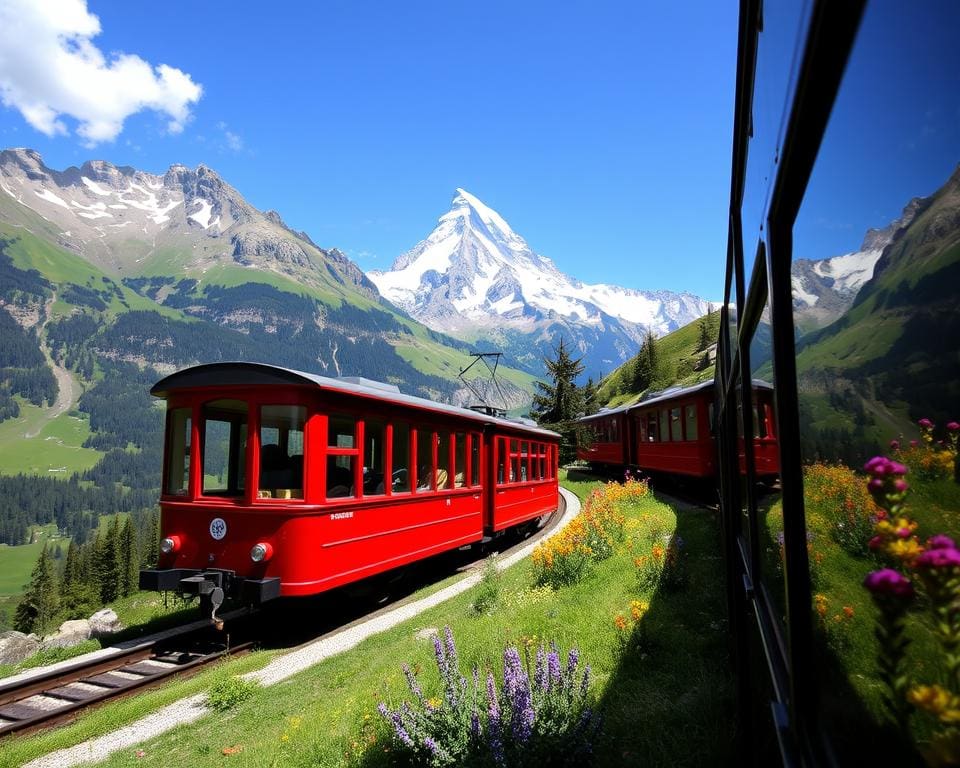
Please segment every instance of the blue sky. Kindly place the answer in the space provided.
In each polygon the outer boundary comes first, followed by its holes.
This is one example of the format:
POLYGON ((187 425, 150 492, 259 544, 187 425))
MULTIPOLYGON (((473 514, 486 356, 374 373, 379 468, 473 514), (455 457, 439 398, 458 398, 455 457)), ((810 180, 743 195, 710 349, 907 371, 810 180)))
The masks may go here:
MULTIPOLYGON (((40 31, 86 30, 88 44, 113 68, 122 53, 128 66, 112 92, 91 76, 68 69, 59 79, 36 30, 16 31, 9 19, 24 17, 33 0, 0 0, 0 82, 15 71, 22 92, 6 92, 0 112, 0 146, 33 146, 56 169, 96 157, 160 173, 173 163, 211 165, 258 208, 278 210, 290 226, 307 231, 321 246, 341 248, 364 269, 385 268, 430 231, 461 186, 499 211, 535 250, 578 279, 642 288, 684 290, 719 300, 725 252, 737 32, 735 4, 573 3, 440 3, 298 2, 203 4, 171 0, 162 6, 98 0, 45 0, 50 13, 35 12, 40 31), (45 99, 71 105, 61 115, 36 108, 45 99)), ((960 54, 943 14, 959 12, 945 1, 940 16, 914 13, 894 0, 869 3, 861 33, 796 230, 797 256, 820 258, 857 249, 867 227, 888 224, 911 197, 933 193, 960 160, 960 54)), ((775 82, 757 95, 757 147, 768 146, 782 109, 781 86, 775 82)), ((766 48, 779 58, 794 43, 800 6, 786 6, 786 16, 766 15, 766 48)), ((787 75, 784 62, 773 80, 787 75)))
POLYGON ((91 144, 70 114, 59 117, 68 134, 45 136, 12 107, 0 108, 0 146, 33 146, 54 169, 95 157, 160 173, 174 162, 211 165, 259 209, 276 208, 291 226, 306 230, 321 246, 341 248, 364 268, 383 268, 429 233, 460 185, 499 211, 536 251, 553 259, 561 269, 585 281, 690 291, 719 299, 725 247, 736 46, 736 4, 707 2, 696 8, 650 3, 447 3, 291 2, 218 4, 171 1, 159 5, 88 0, 87 11, 99 18, 100 32, 89 39, 110 62, 119 51, 180 70, 203 89, 198 100, 183 102, 190 116, 170 132, 171 115, 148 107, 127 117, 118 136, 91 144))

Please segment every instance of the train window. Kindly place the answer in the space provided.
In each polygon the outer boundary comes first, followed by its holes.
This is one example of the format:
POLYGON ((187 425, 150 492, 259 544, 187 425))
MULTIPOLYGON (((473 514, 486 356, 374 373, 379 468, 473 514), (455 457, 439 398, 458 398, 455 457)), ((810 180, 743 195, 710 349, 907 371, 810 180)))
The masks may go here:
POLYGON ((648 442, 657 442, 659 438, 658 424, 657 419, 656 412, 652 411, 647 414, 647 438, 648 442))
POLYGON ((463 433, 455 433, 454 438, 455 447, 454 468, 454 487, 461 488, 467 483, 467 471, 466 454, 467 450, 466 443, 466 435, 463 433))
POLYGON ((341 498, 356 497, 354 484, 356 461, 356 455, 329 455, 327 461, 327 483, 326 498, 341 498))
POLYGON ((520 466, 518 475, 517 475, 520 481, 526 481, 528 478, 529 452, 529 445, 527 441, 521 441, 520 446, 520 466))
POLYGON ((659 429, 660 440, 665 442, 670 440, 670 418, 668 409, 662 409, 660 412, 660 431, 659 429))
POLYGON ((406 493, 411 491, 411 482, 409 469, 410 463, 410 427, 405 423, 394 423, 393 428, 391 460, 392 493, 406 493))
POLYGON ((450 464, 450 456, 451 442, 449 432, 438 432, 436 436, 437 448, 437 461, 436 482, 435 486, 437 490, 452 488, 453 476, 453 469, 450 464))
POLYGON ((685 407, 684 421, 685 433, 685 439, 689 441, 696 441, 698 438, 697 413, 697 408, 696 404, 692 404, 685 407))
POLYGON ((431 490, 434 486, 434 456, 433 449, 435 440, 433 431, 427 428, 418 428, 416 432, 417 456, 417 491, 421 492, 431 490))
POLYGON ((502 484, 506 482, 506 478, 505 469, 507 457, 507 441, 501 437, 496 440, 497 468, 497 483, 502 484))
POLYGON ((364 442, 363 465, 363 496, 375 496, 384 495, 386 487, 385 478, 385 423, 375 420, 365 420, 363 438, 364 442))
POLYGON ((547 454, 548 446, 545 444, 541 444, 538 457, 539 477, 541 479, 547 479, 548 475, 547 464, 547 454))
POLYGON ((611 425, 611 441, 615 442, 619 440, 618 431, 618 423, 616 419, 612 419, 610 423, 611 425))
POLYGON ((189 483, 190 449, 192 430, 191 408, 178 408, 169 411, 168 419, 166 480, 166 493, 173 495, 187 495, 189 483))
POLYGON ((340 448, 355 448, 355 439, 356 421, 353 417, 337 415, 330 415, 328 418, 328 446, 340 448))
POLYGON ((243 494, 245 483, 245 465, 248 419, 248 407, 245 402, 234 400, 220 400, 205 403, 202 409, 203 428, 202 491, 205 495, 226 496, 239 496, 243 494))
POLYGON ((259 484, 258 497, 266 498, 303 499, 304 442, 304 426, 306 419, 306 409, 302 406, 280 405, 261 406, 260 417, 259 484))
POLYGON ((670 410, 671 440, 675 442, 683 441, 682 425, 681 422, 681 407, 675 407, 670 410))
POLYGON ((470 469, 470 482, 471 486, 478 486, 480 483, 480 462, 481 438, 479 433, 471 433, 470 438, 470 454, 471 458, 470 469))

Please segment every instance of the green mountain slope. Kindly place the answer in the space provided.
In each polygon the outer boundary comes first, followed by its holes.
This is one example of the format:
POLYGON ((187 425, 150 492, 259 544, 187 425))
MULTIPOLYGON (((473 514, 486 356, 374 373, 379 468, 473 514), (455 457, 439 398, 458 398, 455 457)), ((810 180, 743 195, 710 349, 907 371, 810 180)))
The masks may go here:
POLYGON ((798 345, 798 379, 809 440, 806 448, 811 454, 854 461, 901 432, 910 434, 917 419, 926 417, 940 423, 956 418, 960 410, 960 253, 960 167, 940 190, 921 202, 921 210, 908 226, 900 230, 884 251, 871 280, 862 288, 852 307, 837 322, 803 338, 798 345), (831 457, 831 443, 838 445, 831 457))
MULTIPOLYGON (((712 379, 714 375, 716 342, 719 332, 719 312, 712 312, 702 318, 686 325, 656 340, 656 348, 659 359, 659 374, 650 390, 657 390, 672 386, 688 386, 712 379), (702 343, 704 333, 711 342, 706 346, 702 343)), ((639 400, 647 391, 640 392, 632 391, 631 379, 637 358, 633 358, 603 379, 598 388, 597 403, 611 407, 639 400)))

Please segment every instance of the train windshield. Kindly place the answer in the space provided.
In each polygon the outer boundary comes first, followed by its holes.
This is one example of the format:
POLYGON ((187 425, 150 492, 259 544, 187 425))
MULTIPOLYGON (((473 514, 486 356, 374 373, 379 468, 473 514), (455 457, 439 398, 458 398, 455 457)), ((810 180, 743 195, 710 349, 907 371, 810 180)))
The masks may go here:
POLYGON ((204 404, 202 411, 203 426, 202 461, 202 491, 204 495, 227 496, 239 496, 243 494, 245 483, 245 463, 248 423, 248 403, 236 400, 219 400, 204 404))

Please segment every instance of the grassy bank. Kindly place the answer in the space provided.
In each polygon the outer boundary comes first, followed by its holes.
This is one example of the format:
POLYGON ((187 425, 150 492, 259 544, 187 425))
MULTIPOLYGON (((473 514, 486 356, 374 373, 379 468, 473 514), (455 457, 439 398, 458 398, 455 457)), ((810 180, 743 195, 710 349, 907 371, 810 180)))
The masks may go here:
MULTIPOLYGON (((221 765, 227 756, 237 756, 238 764, 253 766, 315 766, 386 763, 386 727, 376 709, 381 700, 394 706, 409 696, 400 664, 409 662, 428 697, 436 695, 439 680, 428 629, 452 627, 464 671, 475 665, 499 675, 504 646, 556 641, 563 649, 578 647, 583 661, 592 665, 592 693, 604 714, 605 726, 596 749, 596 764, 702 765, 729 762, 732 733, 729 720, 732 686, 727 667, 722 568, 718 552, 718 531, 712 513, 674 506, 651 496, 623 505, 626 534, 611 557, 596 564, 582 582, 556 590, 534 586, 532 565, 528 559, 485 583, 284 682, 260 690, 225 713, 212 715, 106 759, 105 766, 221 765), (678 535, 683 541, 682 569, 669 586, 653 583, 642 586, 636 562, 678 535), (483 613, 473 608, 484 589, 495 596, 483 613)), ((55 740, 62 746, 127 721, 130 712, 111 714, 118 705, 111 705, 74 726, 72 734, 55 740)), ((24 759, 53 749, 54 734, 0 747, 0 758, 24 759)), ((569 477, 564 483, 584 498, 600 484, 586 477, 569 477)), ((233 674, 235 668, 227 664, 219 674, 233 674)))

